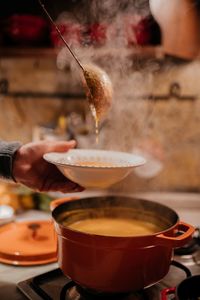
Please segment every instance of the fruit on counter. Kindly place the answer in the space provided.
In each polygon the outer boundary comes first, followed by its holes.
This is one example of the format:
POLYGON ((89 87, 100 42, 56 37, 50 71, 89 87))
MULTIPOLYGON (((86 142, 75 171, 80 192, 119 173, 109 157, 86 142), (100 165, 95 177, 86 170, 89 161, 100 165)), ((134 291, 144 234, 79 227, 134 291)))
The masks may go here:
POLYGON ((20 204, 23 209, 33 209, 35 208, 35 204, 34 200, 33 195, 29 194, 31 195, 21 195, 20 198, 20 204))
POLYGON ((49 211, 50 209, 50 203, 52 199, 52 197, 47 194, 43 193, 39 193, 33 192, 29 195, 21 195, 19 201, 22 209, 26 210, 31 209, 36 209, 44 211, 49 211))
POLYGON ((37 206, 39 210, 46 211, 50 211, 50 202, 52 201, 52 197, 47 194, 43 193, 37 193, 39 194, 35 194, 35 202, 37 202, 37 206))
POLYGON ((45 211, 49 211, 50 209, 50 203, 52 199, 52 197, 45 193, 37 192, 34 191, 27 188, 23 186, 21 186, 18 190, 21 208, 26 210, 29 209, 37 209, 45 211))
POLYGON ((7 205, 11 206, 14 210, 15 212, 19 212, 23 210, 33 209, 37 209, 47 211, 50 209, 50 203, 52 199, 52 197, 47 194, 43 193, 38 193, 24 186, 12 183, 7 183, 1 182, 0 185, 0 205, 7 205))

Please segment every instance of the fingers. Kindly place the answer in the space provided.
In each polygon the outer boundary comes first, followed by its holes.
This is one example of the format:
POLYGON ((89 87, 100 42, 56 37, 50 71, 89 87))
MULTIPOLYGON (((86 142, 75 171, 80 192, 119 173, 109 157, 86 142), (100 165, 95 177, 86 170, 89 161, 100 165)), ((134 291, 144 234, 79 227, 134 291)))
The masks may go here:
POLYGON ((66 193, 75 192, 80 192, 84 190, 84 188, 76 183, 66 178, 63 174, 56 170, 53 177, 51 176, 47 176, 45 180, 43 180, 42 184, 39 189, 39 191, 44 192, 53 191, 68 192, 66 193))
POLYGON ((56 185, 56 184, 53 186, 51 186, 51 190, 56 191, 58 191, 64 193, 73 193, 80 192, 84 191, 84 188, 78 185, 74 185, 72 186, 67 183, 64 184, 63 183, 60 187, 60 184, 56 185))
POLYGON ((41 192, 45 192, 54 191, 54 192, 58 191, 64 193, 70 193, 81 192, 85 189, 77 184, 67 181, 66 179, 65 182, 55 182, 51 184, 44 185, 38 190, 41 192))
POLYGON ((50 142, 48 145, 48 147, 46 153, 51 152, 64 152, 69 150, 70 149, 74 148, 76 145, 76 141, 72 140, 70 141, 62 141, 50 142))

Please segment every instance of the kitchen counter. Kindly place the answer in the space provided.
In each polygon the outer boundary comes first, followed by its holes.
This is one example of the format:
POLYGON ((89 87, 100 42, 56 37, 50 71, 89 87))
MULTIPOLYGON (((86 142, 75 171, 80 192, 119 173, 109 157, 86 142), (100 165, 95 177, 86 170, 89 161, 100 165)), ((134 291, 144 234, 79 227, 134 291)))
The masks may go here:
MULTIPOLYGON (((16 287, 17 283, 37 275, 54 269, 58 267, 57 263, 53 263, 42 266, 23 267, 0 264, 0 300, 24 300, 26 299, 16 287)), ((180 217, 180 219, 191 224, 195 226, 200 226, 200 194, 190 193, 144 193, 142 194, 136 194, 137 197, 144 198, 151 200, 157 201, 161 203, 171 207, 177 211, 180 217)), ((51 217, 50 214, 43 213, 38 211, 30 211, 17 218, 21 220, 26 219, 48 219, 51 217)), ((86 192, 81 194, 81 196, 92 196, 97 194, 102 196, 102 192, 86 193, 86 192)))
POLYGON ((27 298, 23 296, 21 292, 17 290, 16 284, 21 281, 23 281, 29 278, 46 272, 58 268, 57 263, 53 263, 55 264, 49 264, 44 266, 28 267, 9 266, 9 265, 0 264, 0 299, 3 300, 8 300, 6 299, 13 300, 27 300, 27 298))

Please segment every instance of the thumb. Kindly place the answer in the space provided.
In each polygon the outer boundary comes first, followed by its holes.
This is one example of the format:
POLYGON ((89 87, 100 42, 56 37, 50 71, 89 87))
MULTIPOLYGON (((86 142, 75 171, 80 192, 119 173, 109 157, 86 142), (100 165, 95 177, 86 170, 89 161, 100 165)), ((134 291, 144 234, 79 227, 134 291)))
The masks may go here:
POLYGON ((76 145, 76 141, 74 140, 70 140, 72 141, 58 141, 51 144, 49 144, 48 151, 46 152, 64 152, 69 150, 75 147, 76 145))

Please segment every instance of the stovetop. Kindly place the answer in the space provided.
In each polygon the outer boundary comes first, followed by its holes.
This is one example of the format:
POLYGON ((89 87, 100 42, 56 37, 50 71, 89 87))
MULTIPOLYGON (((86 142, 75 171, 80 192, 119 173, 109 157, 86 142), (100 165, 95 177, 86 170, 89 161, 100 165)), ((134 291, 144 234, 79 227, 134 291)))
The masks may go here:
MULTIPOLYGON (((132 294, 120 295, 105 295, 89 294, 84 290, 74 284, 70 279, 63 275, 61 269, 56 269, 31 278, 18 283, 18 287, 22 293, 26 296, 27 299, 34 300, 80 300, 93 299, 97 300, 99 299, 132 300, 136 299, 155 300, 161 300, 161 291, 166 288, 178 286, 177 285, 181 282, 188 276, 197 274, 200 275, 200 245, 199 230, 197 230, 193 239, 194 243, 190 243, 189 247, 185 247, 176 249, 173 259, 176 263, 172 262, 168 274, 158 283, 150 287, 132 294), (184 270, 181 269, 179 263, 183 265, 184 270)), ((160 202, 169 206, 170 206, 178 212, 180 219, 199 227, 200 203, 200 194, 194 195, 184 193, 179 195, 178 193, 162 195, 153 193, 153 194, 144 195, 143 198, 160 202)), ((175 299, 172 295, 167 299, 175 299)))
MULTIPOLYGON (((140 291, 127 294, 110 295, 106 294, 102 295, 97 295, 89 293, 81 288, 75 285, 75 283, 63 275, 62 271, 60 269, 56 269, 19 283, 18 287, 23 294, 30 300, 69 300, 95 299, 126 300, 145 299, 152 300, 156 300, 160 299, 160 294, 162 290, 168 287, 174 286, 177 281, 177 277, 174 281, 171 276, 173 273, 176 267, 172 265, 168 274, 165 279, 151 287, 140 291)), ((187 276, 183 273, 183 278, 187 276)))
MULTIPOLYGON (((172 260, 168 274, 158 283, 141 291, 125 294, 110 294, 92 293, 78 286, 72 281, 64 275, 60 269, 53 270, 18 283, 18 287, 23 294, 30 300, 86 300, 92 299, 99 300, 97 299, 132 300, 138 299, 153 300, 157 300, 161 299, 161 291, 167 288, 175 287, 187 277, 194 275, 200 274, 200 238, 199 229, 197 229, 193 239, 187 246, 175 250, 174 258, 172 260)), ((170 296, 170 299, 175 299, 170 296)))

